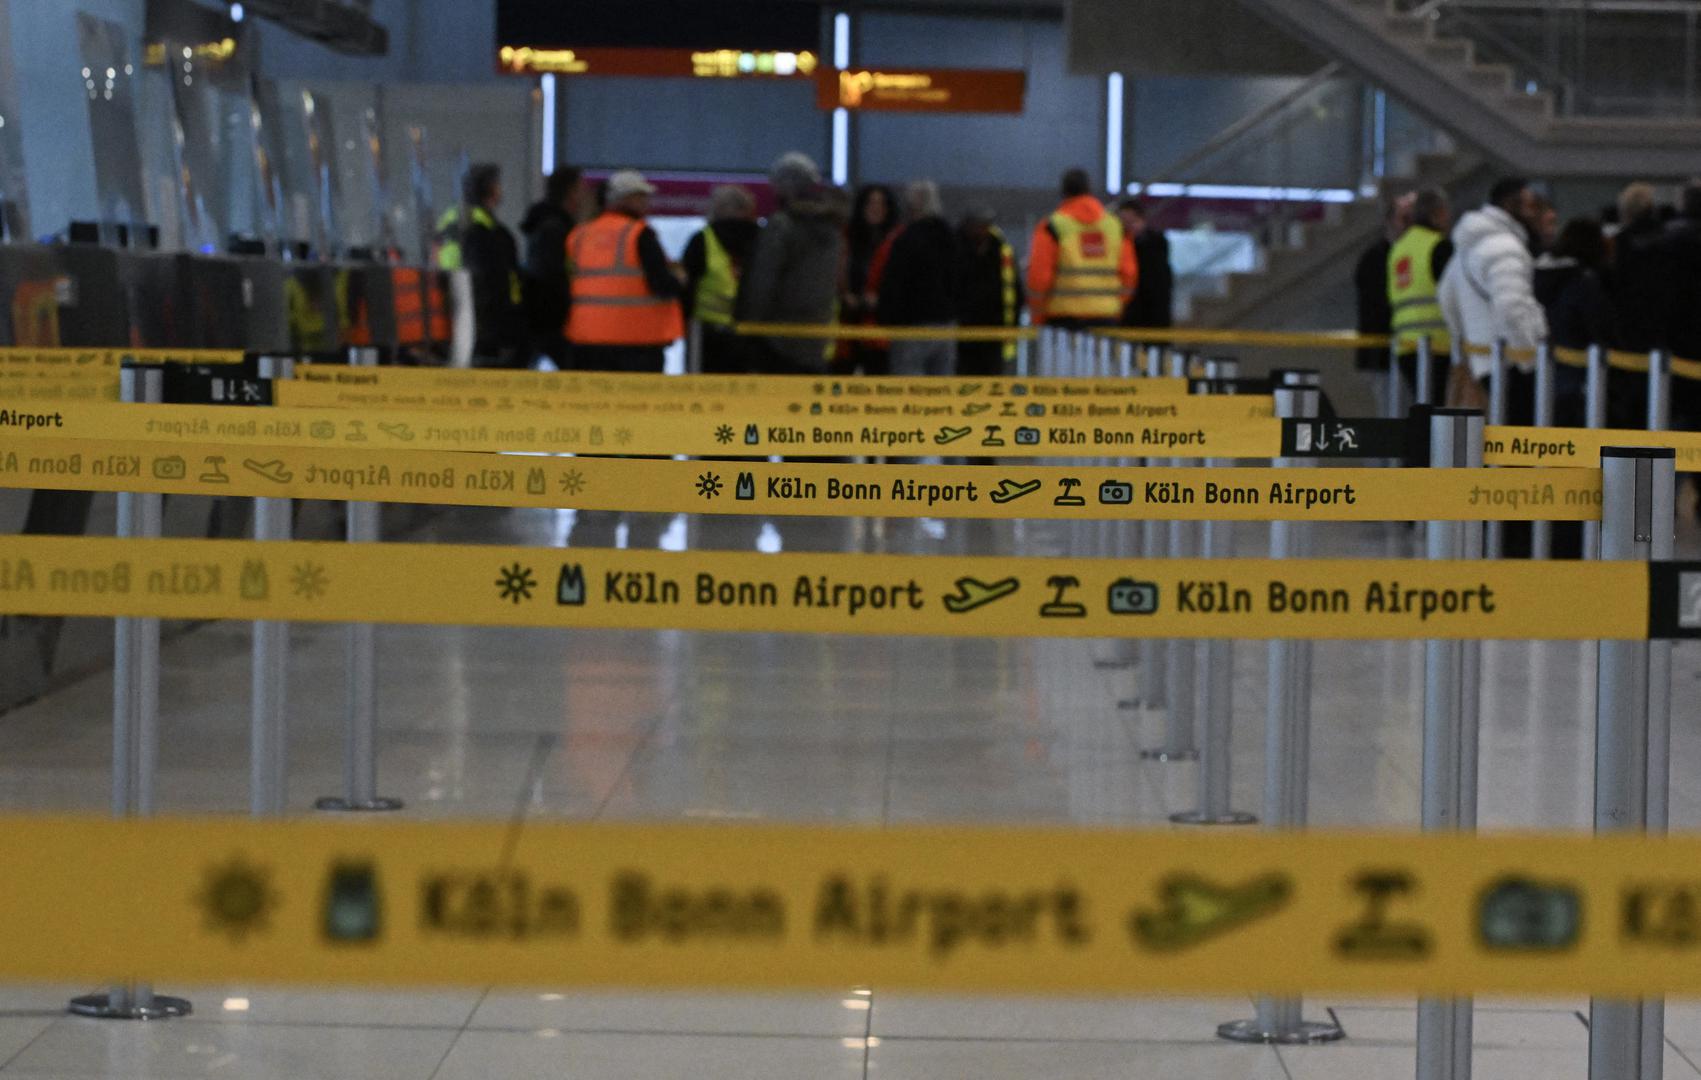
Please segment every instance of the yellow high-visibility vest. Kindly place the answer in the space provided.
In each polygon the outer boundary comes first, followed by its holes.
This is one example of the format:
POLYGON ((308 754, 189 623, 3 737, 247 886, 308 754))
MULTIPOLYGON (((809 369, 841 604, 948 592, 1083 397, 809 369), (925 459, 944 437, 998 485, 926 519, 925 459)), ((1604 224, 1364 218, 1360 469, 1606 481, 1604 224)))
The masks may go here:
POLYGON ((703 323, 729 327, 732 323, 738 280, 733 261, 711 226, 706 226, 703 230, 705 245, 705 272, 698 282, 694 299, 694 316, 703 323))
POLYGON ((1438 231, 1420 225, 1412 225, 1391 248, 1388 261, 1388 286, 1393 328, 1400 354, 1415 353, 1420 339, 1427 337, 1433 355, 1447 355, 1450 350, 1450 339, 1437 297, 1438 283, 1433 272, 1433 254, 1443 237, 1438 231))

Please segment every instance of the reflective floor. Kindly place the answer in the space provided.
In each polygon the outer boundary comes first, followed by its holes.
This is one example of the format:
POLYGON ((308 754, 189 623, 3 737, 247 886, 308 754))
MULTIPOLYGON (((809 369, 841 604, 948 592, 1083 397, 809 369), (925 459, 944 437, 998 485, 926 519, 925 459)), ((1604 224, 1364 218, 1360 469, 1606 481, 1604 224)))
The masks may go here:
MULTIPOLYGON (((1127 643, 385 628, 381 632, 381 793, 405 799, 409 817, 1067 823, 1160 826, 1195 799, 1193 765, 1144 762, 1137 753, 1162 733, 1162 715, 1143 710, 1127 643)), ((63 1002, 88 986, 0 989, 0 1076, 448 1080, 522 1077, 791 1079, 820 1077, 1288 1080, 1380 1080, 1413 1076, 1414 1013, 1410 1002, 1322 999, 1308 1008, 1343 1024, 1345 1042, 1306 1050, 1241 1047, 1214 1039, 1217 1023, 1250 1015, 1250 1001, 955 999, 855 987, 808 995, 512 993, 360 994, 169 986, 196 1005, 191 1019, 147 1025, 66 1018, 63 1002)), ((1484 829, 1588 827, 1592 792, 1592 645, 1491 644, 1485 647, 1481 814, 1484 829)), ((434 519, 425 538, 470 542, 962 553, 1086 554, 1134 550, 1126 531, 1048 523, 988 523, 574 519, 570 513, 457 510, 434 519)), ((1421 645, 1331 641, 1317 645, 1311 810, 1314 825, 1416 827, 1419 810, 1421 645)), ((247 806, 248 627, 213 624, 171 640, 165 650, 160 800, 165 812, 243 812, 247 806)), ((0 810, 105 810, 108 792, 110 679, 97 674, 0 718, 0 810)), ((294 631, 290 687, 290 803, 301 814, 342 785, 343 631, 303 625, 294 631)), ((1585 1077, 1586 1001, 1481 1001, 1475 1062, 1478 1080, 1585 1077)), ((1701 649, 1683 645, 1675 656, 1672 824, 1701 828, 1701 728, 1695 706, 1701 649)), ((1238 809, 1260 810, 1265 648, 1236 648, 1235 792, 1238 809)), ((1321 554, 1410 556, 1415 534, 1398 525, 1320 527, 1321 554)), ((1670 1005, 1666 1076, 1701 1078, 1701 1005, 1670 1005)), ((1263 554, 1267 527, 1239 526, 1239 553, 1263 554)), ((1701 535, 1685 524, 1683 553, 1701 552, 1701 535)))

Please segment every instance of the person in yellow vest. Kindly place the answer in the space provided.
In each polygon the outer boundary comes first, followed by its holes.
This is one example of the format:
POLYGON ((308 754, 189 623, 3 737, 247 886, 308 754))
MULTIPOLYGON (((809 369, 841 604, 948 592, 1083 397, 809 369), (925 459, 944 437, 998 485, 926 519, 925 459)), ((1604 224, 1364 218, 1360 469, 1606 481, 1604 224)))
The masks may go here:
POLYGON ((571 304, 566 331, 576 369, 633 372, 662 372, 665 348, 684 334, 679 298, 682 290, 655 233, 645 220, 655 188, 637 171, 625 170, 614 173, 607 181, 605 208, 598 217, 575 228, 566 240, 571 304))
POLYGON ((1062 203, 1056 211, 1036 227, 1030 247, 1027 280, 1033 321, 1067 329, 1115 325, 1138 283, 1138 264, 1131 238, 1127 236, 1120 220, 1091 194, 1091 181, 1085 169, 1070 169, 1062 178, 1062 203))
POLYGON ((528 366, 521 315, 521 283, 518 245, 513 235, 495 215, 503 197, 500 167, 491 163, 472 164, 463 180, 463 204, 447 210, 438 223, 437 265, 446 270, 466 269, 471 279, 474 326, 473 362, 479 366, 528 366))
POLYGON ((1430 341, 1432 388, 1444 387, 1452 346, 1438 298, 1438 283, 1454 248, 1447 234, 1451 224, 1450 208, 1445 194, 1434 188, 1417 192, 1412 207, 1412 222, 1394 242, 1388 256, 1387 273, 1391 323, 1403 376, 1411 393, 1415 394, 1416 353, 1421 339, 1430 341))
MULTIPOLYGON (((955 277, 958 294, 956 306, 960 323, 966 326, 995 326, 1014 327, 1019 325, 1023 298, 1014 249, 996 224, 993 208, 982 205, 969 209, 960 225, 957 250, 958 267, 955 277)), ((1009 375, 1017 349, 1013 341, 961 341, 957 347, 956 372, 959 376, 984 377, 1009 375)))
POLYGON ((746 187, 722 184, 711 192, 708 224, 690 239, 683 253, 682 264, 687 280, 683 299, 686 320, 696 319, 700 326, 701 370, 706 373, 740 373, 750 369, 742 341, 732 332, 738 284, 756 241, 759 230, 754 197, 746 187))

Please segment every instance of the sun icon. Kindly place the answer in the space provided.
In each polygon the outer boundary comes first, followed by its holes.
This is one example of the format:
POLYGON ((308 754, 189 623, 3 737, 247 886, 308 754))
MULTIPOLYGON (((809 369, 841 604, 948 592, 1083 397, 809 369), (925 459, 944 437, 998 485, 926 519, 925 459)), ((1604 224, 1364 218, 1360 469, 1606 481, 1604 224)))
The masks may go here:
POLYGON ((265 929, 269 914, 277 905, 277 897, 270 884, 269 873, 266 869, 251 865, 238 854, 223 865, 209 869, 204 877, 202 890, 196 898, 205 915, 207 927, 213 931, 227 933, 234 942, 240 943, 247 934, 265 929))
POLYGON ((718 443, 725 444, 732 442, 735 432, 731 426, 723 424, 717 427, 714 433, 714 437, 718 443))
POLYGON ((716 498, 721 492, 724 484, 716 473, 704 473, 699 476, 696 482, 697 493, 706 499, 716 498))
POLYGON ((563 493, 570 496, 579 494, 586 487, 586 480, 582 473, 575 469, 568 471, 558 479, 563 493))
POLYGON ((633 438, 633 433, 631 429, 622 427, 615 430, 614 437, 617 444, 622 445, 626 445, 630 444, 633 438))
POLYGON ((291 579, 291 587, 297 597, 308 600, 314 600, 324 595, 328 588, 329 578, 325 568, 315 563, 309 562, 295 565, 292 570, 291 579))
POLYGON ((530 600, 537 583, 532 570, 516 563, 511 566, 501 569, 496 584, 499 589, 499 600, 510 600, 517 605, 523 600, 530 600))

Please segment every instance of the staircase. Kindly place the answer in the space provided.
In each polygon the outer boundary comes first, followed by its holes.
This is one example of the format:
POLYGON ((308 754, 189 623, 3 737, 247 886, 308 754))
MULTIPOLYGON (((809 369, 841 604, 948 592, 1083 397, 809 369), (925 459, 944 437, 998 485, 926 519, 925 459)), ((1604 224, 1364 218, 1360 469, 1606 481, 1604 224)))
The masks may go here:
MULTIPOLYGON (((1351 203, 1334 205, 1322 222, 1297 225, 1288 245, 1266 248, 1260 270, 1225 275, 1221 294, 1195 296, 1186 321, 1188 325, 1211 328, 1286 328, 1281 323, 1294 312, 1306 312, 1309 306, 1297 298, 1312 290, 1350 299, 1353 295, 1351 275, 1360 253, 1374 243, 1383 228, 1383 207, 1380 199, 1364 199, 1351 203)), ((1389 185, 1399 190, 1433 187, 1448 191, 1486 179, 1491 167, 1475 154, 1420 154, 1413 174, 1392 179, 1389 185)), ((1310 321, 1302 314, 1300 324, 1310 321)))
POLYGON ((1507 170, 1536 177, 1680 179, 1701 171, 1701 119, 1558 117, 1551 92, 1518 87, 1510 65, 1481 61, 1475 41, 1438 35, 1436 14, 1429 6, 1402 12, 1385 0, 1241 0, 1246 5, 1322 53, 1339 60, 1507 170))

